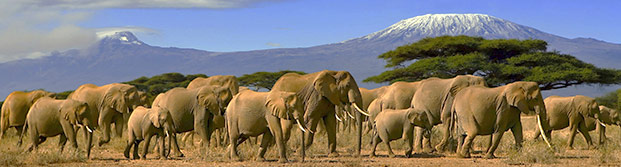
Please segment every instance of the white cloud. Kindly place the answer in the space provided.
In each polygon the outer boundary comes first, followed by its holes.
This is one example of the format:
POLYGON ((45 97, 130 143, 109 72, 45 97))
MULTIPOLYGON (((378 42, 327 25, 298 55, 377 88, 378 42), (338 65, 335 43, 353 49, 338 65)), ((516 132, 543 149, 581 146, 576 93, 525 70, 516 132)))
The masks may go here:
POLYGON ((278 43, 267 42, 266 45, 273 47, 279 47, 282 45, 278 43))
POLYGON ((96 10, 110 8, 235 8, 246 7, 258 3, 277 0, 0 0, 0 63, 3 62, 25 58, 35 58, 47 55, 53 51, 62 51, 77 48, 83 48, 96 42, 99 36, 121 31, 127 31, 147 33, 157 33, 157 31, 148 28, 136 27, 131 27, 87 28, 78 26, 78 23, 88 20, 96 10))

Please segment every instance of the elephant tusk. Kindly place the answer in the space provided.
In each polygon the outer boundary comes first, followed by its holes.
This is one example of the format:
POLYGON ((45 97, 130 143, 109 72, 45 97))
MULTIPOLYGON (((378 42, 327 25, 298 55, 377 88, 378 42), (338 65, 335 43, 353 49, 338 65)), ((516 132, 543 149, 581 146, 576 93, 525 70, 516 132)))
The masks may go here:
POLYGON ((606 127, 606 125, 600 122, 599 123, 600 125, 604 127, 606 127))
POLYGON ((355 108, 356 109, 361 113, 367 116, 371 116, 369 114, 363 111, 363 110, 358 107, 356 103, 353 103, 353 105, 355 108))
POLYGON ((88 126, 84 126, 87 130, 89 133, 93 133, 93 132, 88 126))
POLYGON ((165 132, 166 137, 169 137, 169 133, 170 132, 166 131, 165 132))
POLYGON ((340 118, 336 113, 334 114, 336 118, 339 122, 342 122, 342 118, 341 120, 340 118))
POLYGON ((303 127, 299 121, 299 120, 296 119, 296 123, 297 122, 299 128, 305 133, 306 133, 306 131, 303 127))
POLYGON ((350 118, 355 119, 349 112, 345 111, 350 118))
POLYGON ((540 116, 537 116, 537 120, 540 132, 544 140, 550 149, 551 147, 552 149, 552 147, 546 136, 546 134, 544 133, 541 121, 540 116))

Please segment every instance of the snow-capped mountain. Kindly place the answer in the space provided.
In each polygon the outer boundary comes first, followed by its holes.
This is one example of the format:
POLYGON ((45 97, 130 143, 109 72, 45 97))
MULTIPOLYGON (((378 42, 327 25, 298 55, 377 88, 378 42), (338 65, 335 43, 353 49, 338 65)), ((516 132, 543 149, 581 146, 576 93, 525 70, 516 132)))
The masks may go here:
MULTIPOLYGON (((382 30, 356 38, 337 43, 304 48, 288 48, 235 52, 213 52, 191 49, 151 46, 141 41, 129 32, 108 32, 99 34, 101 41, 85 49, 56 52, 48 56, 37 59, 26 59, 0 63, 0 71, 12 71, 0 73, 0 99, 4 99, 10 92, 18 90, 31 90, 41 88, 52 91, 72 90, 85 83, 102 84, 127 81, 143 76, 150 76, 170 72, 178 72, 186 74, 203 73, 209 75, 239 75, 262 71, 295 70, 313 72, 326 69, 335 70, 348 70, 353 74, 362 87, 373 88, 381 85, 360 82, 370 76, 377 75, 386 70, 384 61, 377 58, 378 55, 402 45, 414 42, 423 38, 445 35, 461 35, 480 36, 486 38, 516 38, 523 39, 530 38, 546 40, 549 44, 549 49, 572 55, 582 60, 601 67, 614 68, 621 68, 616 62, 621 62, 621 45, 587 38, 570 39, 542 32, 536 29, 491 16, 480 14, 430 14, 402 20, 382 30)), ((548 95, 552 94, 567 95, 582 94, 592 96, 599 96, 620 86, 600 88, 588 85, 543 92, 548 95)))

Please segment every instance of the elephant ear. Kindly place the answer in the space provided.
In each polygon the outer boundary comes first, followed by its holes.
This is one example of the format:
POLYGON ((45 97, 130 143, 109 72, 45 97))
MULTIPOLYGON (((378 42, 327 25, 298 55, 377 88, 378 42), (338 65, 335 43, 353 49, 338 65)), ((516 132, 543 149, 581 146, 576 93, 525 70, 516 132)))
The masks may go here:
POLYGON ((59 111, 58 111, 64 118, 66 120, 72 124, 76 125, 79 123, 77 123, 79 111, 72 111, 69 107, 65 106, 69 103, 69 100, 65 100, 59 109, 59 111))
POLYGON ((274 92, 270 92, 266 99, 265 105, 266 109, 268 109, 271 114, 279 118, 284 119, 290 120, 293 119, 292 114, 288 112, 288 108, 285 101, 280 94, 281 93, 274 92))
MULTIPOLYGON (((420 123, 426 123, 424 122, 429 120, 428 119, 427 113, 424 113, 426 112, 420 110, 416 110, 412 108, 409 108, 407 111, 407 118, 410 122, 412 124, 423 127, 425 126, 420 123)), ((426 122, 428 123, 430 122, 426 122)))
POLYGON ((161 127, 161 123, 159 117, 159 113, 155 111, 152 109, 150 109, 150 110, 146 112, 150 113, 149 118, 152 123, 156 128, 160 128, 161 127))
POLYGON ((507 103, 511 106, 518 108, 520 111, 525 113, 529 111, 529 109, 527 103, 527 99, 526 90, 519 86, 513 85, 507 85, 508 87, 505 91, 503 95, 506 99, 507 103))
POLYGON ((316 77, 313 83, 314 85, 315 90, 318 91, 321 96, 325 97, 332 103, 336 105, 337 105, 341 104, 340 100, 340 96, 338 92, 338 86, 335 78, 329 74, 325 72, 323 72, 316 77))
POLYGON ((111 89, 110 89, 106 91, 101 99, 100 104, 99 102, 99 107, 98 107, 100 112, 105 110, 107 108, 115 108, 116 104, 116 102, 114 98, 114 94, 115 92, 111 89))

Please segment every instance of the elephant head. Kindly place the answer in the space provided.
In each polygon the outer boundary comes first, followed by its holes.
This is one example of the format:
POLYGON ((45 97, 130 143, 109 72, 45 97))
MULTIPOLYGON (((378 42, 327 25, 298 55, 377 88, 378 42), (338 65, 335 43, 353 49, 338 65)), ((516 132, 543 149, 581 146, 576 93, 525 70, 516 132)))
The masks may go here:
MULTIPOLYGON (((547 114, 546 110, 539 86, 536 82, 531 82, 519 81, 506 85, 503 94, 507 102, 511 107, 516 108, 521 112, 527 114, 534 111, 537 116, 538 124, 541 134, 545 134, 547 134, 543 132, 550 129, 548 121, 546 118, 547 114)), ((548 138, 550 136, 543 135, 544 139, 550 147, 548 138)))
POLYGON ((619 114, 617 110, 612 109, 602 105, 599 106, 600 111, 600 115, 599 119, 602 123, 618 125, 621 126, 621 114, 619 114))
POLYGON ((153 125, 157 128, 161 128, 165 131, 166 135, 176 133, 175 128, 176 130, 176 128, 171 115, 168 109, 158 106, 154 106, 152 109, 152 114, 150 115, 150 119, 153 125))
POLYGON ((459 75, 455 77, 454 77, 452 81, 448 87, 446 88, 445 93, 443 96, 443 100, 441 110, 444 113, 448 113, 451 108, 455 95, 464 88, 471 86, 487 86, 486 82, 485 82, 484 78, 478 76, 470 75, 459 75))
POLYGON ((229 89, 225 87, 215 86, 204 86, 198 89, 197 99, 198 105, 203 108, 210 112, 214 117, 210 124, 215 124, 210 127, 218 128, 224 127, 225 122, 223 117, 226 105, 232 98, 232 94, 231 94, 229 89))
POLYGON ((59 113, 64 117, 64 119, 74 125, 79 125, 83 126, 91 131, 93 130, 97 121, 94 117, 90 116, 93 114, 89 110, 88 104, 84 102, 80 102, 75 100, 69 99, 67 99, 62 105, 59 109, 59 113))
POLYGON ((412 109, 414 108, 410 108, 408 109, 407 110, 407 119, 409 120, 410 124, 421 127, 430 131, 433 126, 431 122, 429 120, 427 113, 423 111, 412 109))
POLYGON ((580 113, 581 115, 595 118, 599 118, 600 113, 600 109, 598 104, 595 100, 594 98, 584 96, 580 95, 576 95, 572 100, 573 106, 575 107, 576 111, 580 113))
POLYGON ((127 93, 118 89, 108 89, 103 96, 99 105, 99 110, 100 112, 105 110, 106 109, 112 109, 120 113, 128 113, 130 112, 129 108, 131 107, 131 102, 130 104, 127 100, 127 93))
POLYGON ((355 80, 349 72, 345 71, 338 71, 334 76, 337 82, 337 90, 339 91, 340 97, 340 102, 346 105, 345 109, 348 109, 351 113, 353 108, 361 113, 368 116, 369 114, 360 108, 364 106, 362 99, 362 96, 355 80))
POLYGON ((291 120, 295 120, 300 125, 300 129, 304 131, 311 131, 305 126, 304 117, 305 112, 304 105, 303 101, 299 99, 297 95, 293 92, 275 91, 271 91, 266 98, 265 106, 270 114, 275 116, 281 119, 291 120))

